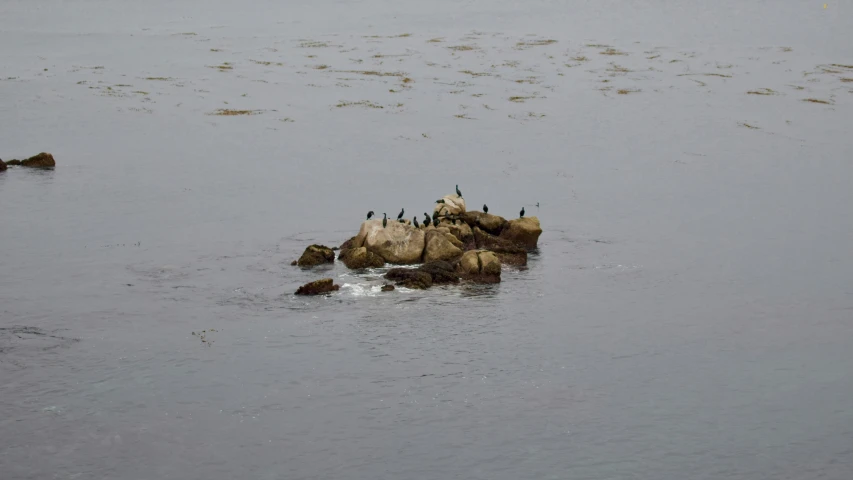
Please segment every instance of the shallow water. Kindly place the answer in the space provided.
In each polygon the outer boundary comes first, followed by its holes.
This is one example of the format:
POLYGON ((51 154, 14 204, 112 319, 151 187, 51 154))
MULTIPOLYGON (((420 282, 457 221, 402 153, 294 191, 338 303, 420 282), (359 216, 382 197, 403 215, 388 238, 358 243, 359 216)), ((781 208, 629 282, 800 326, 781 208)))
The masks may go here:
POLYGON ((250 10, 237 2, 9 1, 0 10, 0 157, 7 160, 49 150, 59 163, 53 172, 10 168, 0 179, 0 479, 306 478, 853 479, 853 354, 853 254, 853 144, 848 129, 853 122, 853 11, 841 2, 717 2, 699 7, 671 1, 529 2, 255 2, 250 10), (513 218, 521 207, 540 218, 545 232, 527 270, 504 269, 502 284, 377 292, 381 271, 356 274, 340 266, 308 272, 289 265, 309 243, 339 244, 356 232, 366 211, 421 214, 458 183, 470 206, 513 218), (292 297, 299 284, 329 275, 344 287, 329 298, 292 297), (251 110, 253 115, 218 116, 217 109, 251 110))

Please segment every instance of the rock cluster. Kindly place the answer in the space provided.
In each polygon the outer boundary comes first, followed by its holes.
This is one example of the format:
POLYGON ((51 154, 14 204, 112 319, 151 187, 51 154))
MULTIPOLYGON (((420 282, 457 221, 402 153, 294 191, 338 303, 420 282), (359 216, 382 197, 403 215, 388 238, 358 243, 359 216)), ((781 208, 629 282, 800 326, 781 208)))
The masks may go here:
POLYGON ((54 158, 50 153, 43 152, 23 160, 15 160, 15 159, 4 162, 0 159, 0 171, 6 170, 8 165, 17 165, 25 167, 38 168, 53 168, 56 164, 54 158))

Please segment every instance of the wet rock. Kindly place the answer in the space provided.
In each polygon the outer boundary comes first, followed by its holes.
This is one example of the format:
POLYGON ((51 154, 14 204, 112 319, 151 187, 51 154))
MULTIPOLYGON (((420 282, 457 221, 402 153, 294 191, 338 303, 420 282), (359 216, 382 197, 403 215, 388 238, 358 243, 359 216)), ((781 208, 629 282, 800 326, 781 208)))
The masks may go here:
POLYGON ((463 251, 448 239, 451 238, 456 239, 453 235, 433 229, 426 232, 425 239, 424 262, 430 262, 438 260, 452 260, 462 255, 463 251))
POLYGON ((424 230, 417 229, 410 225, 389 220, 386 228, 383 228, 381 219, 364 221, 361 227, 359 233, 353 243, 353 247, 366 247, 368 251, 372 252, 384 259, 387 263, 400 264, 413 264, 421 262, 425 244, 425 237, 424 230))
POLYGON ((298 288, 298 290, 294 293, 297 295, 316 295, 328 293, 339 290, 341 286, 333 284, 333 279, 327 278, 308 283, 298 288))
POLYGON ((6 163, 1 160, 3 159, 0 159, 0 171, 3 171, 7 169, 6 163))
POLYGON ((21 161, 19 160, 14 159, 5 162, 7 166, 10 165, 21 165, 21 161))
POLYGON ((342 252, 349 249, 353 248, 353 245, 355 241, 356 237, 352 237, 340 245, 339 250, 342 252))
POLYGON ((431 261, 433 262, 426 263, 418 268, 419 271, 430 274, 434 285, 453 283, 458 283, 459 277, 451 263, 444 261, 431 261))
POLYGON ((473 250, 465 252, 457 265, 457 271, 463 279, 469 280, 478 283, 499 283, 501 274, 501 264, 499 259, 494 253, 483 250, 473 250))
POLYGON ((499 235, 507 222, 503 217, 478 211, 470 211, 462 214, 460 217, 465 223, 472 227, 478 227, 482 230, 493 235, 499 235))
POLYGON ((450 223, 447 227, 452 235, 456 237, 463 245, 462 249, 468 250, 476 248, 471 227, 460 220, 455 223, 457 224, 450 223))
POLYGON ((297 265, 301 267, 311 267, 326 263, 333 263, 335 258, 334 251, 327 247, 322 245, 315 245, 317 244, 308 246, 297 262, 297 265))
POLYGON ((55 167, 55 161, 52 155, 48 153, 43 152, 38 154, 20 162, 21 166, 36 168, 51 168, 55 167))
POLYGON ((395 286, 390 284, 386 284, 381 287, 381 291, 385 292, 386 291, 391 291, 395 290, 395 286))
POLYGON ((506 225, 499 236, 506 239, 530 249, 536 248, 539 236, 541 235, 542 231, 538 218, 534 216, 521 218, 508 221, 506 225))
POLYGON ((441 215, 447 214, 456 215, 466 212, 464 199, 454 194, 450 195, 445 195, 442 199, 445 203, 436 203, 433 210, 441 215))
POLYGON ((527 265, 528 254, 527 249, 504 238, 498 237, 482 231, 479 227, 474 227, 473 233, 477 248, 491 251, 496 253, 502 264, 517 266, 523 266, 527 265))
POLYGON ((413 269, 405 268, 392 268, 386 273, 385 278, 396 282, 396 285, 414 289, 426 289, 432 286, 432 276, 428 273, 413 269))
POLYGON ((366 247, 361 247, 344 250, 343 252, 338 258, 350 269, 379 268, 385 265, 385 260, 372 252, 368 251, 366 247))
POLYGON ((292 266, 296 266, 298 262, 299 261, 295 260, 293 261, 292 261, 290 265, 292 266))

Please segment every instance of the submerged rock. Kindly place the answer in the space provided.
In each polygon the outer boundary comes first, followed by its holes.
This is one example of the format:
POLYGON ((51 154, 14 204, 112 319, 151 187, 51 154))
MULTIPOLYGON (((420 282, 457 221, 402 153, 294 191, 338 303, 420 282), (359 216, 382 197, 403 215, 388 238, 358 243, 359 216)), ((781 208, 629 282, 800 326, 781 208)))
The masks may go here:
POLYGON ((457 265, 457 271, 464 279, 480 283, 499 283, 501 280, 501 264, 496 254, 483 250, 473 250, 465 252, 457 265))
POLYGON ((417 229, 410 225, 389 220, 387 227, 383 228, 381 219, 378 220, 370 220, 363 222, 360 231, 352 245, 356 247, 366 247, 368 251, 372 252, 384 259, 387 263, 400 264, 413 264, 421 262, 425 244, 424 230, 417 229))
POLYGON ((317 244, 308 246, 297 262, 297 265, 301 267, 311 267, 326 263, 333 263, 335 258, 334 252, 328 247, 321 245, 315 245, 317 244))
POLYGON ((515 266, 523 266, 527 265, 528 253, 525 247, 514 243, 507 239, 495 236, 483 231, 479 227, 475 227, 473 232, 477 248, 488 250, 496 254, 502 263, 515 266))
POLYGON ((469 211, 461 215, 461 219, 466 223, 472 227, 479 227, 480 229, 493 235, 499 235, 507 222, 503 217, 478 211, 469 211))
POLYGON ((462 255, 463 251, 448 239, 452 237, 455 241, 455 237, 448 233, 444 233, 435 229, 431 229, 425 233, 425 239, 424 262, 430 262, 438 260, 452 260, 462 255))
POLYGON ((538 218, 534 216, 521 218, 508 221, 506 225, 499 236, 506 239, 530 249, 536 248, 539 236, 541 235, 542 231, 538 218))
POLYGON ((343 250, 338 259, 342 261, 349 269, 379 268, 385 265, 385 260, 372 252, 368 251, 366 247, 360 247, 343 250))
POLYGON ((297 295, 317 295, 339 290, 341 286, 333 284, 333 279, 329 278, 318 280, 306 284, 298 288, 298 290, 294 293, 297 295))
POLYGON ((407 268, 392 268, 386 273, 385 278, 389 280, 395 281, 398 286, 415 289, 427 289, 433 285, 432 276, 428 273, 413 269, 407 268))
POLYGON ((441 215, 447 214, 458 215, 463 213, 466 211, 465 206, 465 202, 463 198, 454 194, 449 195, 445 195, 442 199, 445 203, 436 203, 433 210, 441 215))
POLYGON ((444 261, 431 261, 433 262, 426 263, 418 268, 419 271, 430 274, 434 285, 453 283, 458 283, 459 277, 451 263, 444 261))
POLYGON ((53 157, 50 153, 43 152, 38 154, 20 162, 20 165, 23 166, 35 168, 51 168, 55 167, 55 161, 53 157))
POLYGON ((390 284, 386 284, 381 287, 381 291, 391 291, 395 290, 395 286, 390 284))

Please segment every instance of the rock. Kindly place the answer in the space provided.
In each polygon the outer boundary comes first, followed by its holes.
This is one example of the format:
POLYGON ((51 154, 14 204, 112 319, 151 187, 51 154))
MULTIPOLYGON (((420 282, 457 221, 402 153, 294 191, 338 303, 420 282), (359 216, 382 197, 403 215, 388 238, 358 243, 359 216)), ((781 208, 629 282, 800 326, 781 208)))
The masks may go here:
POLYGON ((508 221, 506 225, 499 236, 530 249, 536 248, 538 239, 542 232, 538 217, 526 217, 508 221))
POLYGON ((499 235, 507 222, 503 217, 477 211, 470 211, 462 214, 461 219, 472 228, 475 227, 479 227, 480 229, 493 235, 499 235))
POLYGON ((10 165, 21 165, 21 161, 19 160, 14 159, 6 162, 5 162, 7 166, 10 165))
POLYGON ((474 227, 473 234, 477 248, 491 251, 496 253, 502 264, 518 266, 526 266, 528 256, 527 249, 504 238, 497 237, 481 230, 479 227, 474 227))
POLYGON ((334 252, 328 247, 320 245, 309 245, 297 262, 297 265, 301 267, 311 267, 326 263, 333 263, 335 258, 334 252))
POLYGON ((368 251, 366 247, 361 247, 344 250, 343 252, 338 258, 350 269, 379 268, 385 265, 385 260, 378 255, 368 251))
POLYGON ((395 286, 390 284, 386 284, 381 287, 381 291, 391 291, 395 290, 395 286))
POLYGON ((370 220, 363 222, 360 231, 352 245, 356 247, 364 246, 370 251, 378 255, 388 263, 401 264, 410 264, 419 263, 423 254, 425 243, 425 230, 416 229, 412 226, 394 221, 389 220, 386 228, 382 228, 382 219, 377 220, 370 220))
POLYGON ((431 230, 425 233, 425 242, 426 246, 424 252, 424 262, 430 262, 438 260, 452 260, 462 255, 462 250, 451 242, 448 238, 456 238, 449 234, 446 234, 436 230, 431 230))
POLYGON ((298 262, 299 261, 295 260, 293 261, 292 261, 290 265, 292 266, 296 266, 298 262))
POLYGON ((341 252, 349 249, 354 248, 353 247, 356 237, 351 237, 351 238, 344 242, 339 248, 341 252))
POLYGON ((475 248, 475 246, 472 229, 469 225, 461 221, 457 221, 456 225, 451 223, 447 227, 452 235, 456 237, 464 246, 466 250, 475 248))
POLYGON ((386 273, 385 278, 389 280, 396 281, 398 286, 415 289, 425 289, 432 286, 432 276, 428 273, 413 269, 407 268, 392 268, 386 273))
POLYGON ((23 166, 35 168, 51 168, 55 167, 55 161, 52 155, 48 153, 43 152, 20 162, 20 165, 23 166))
POLYGON ((317 295, 339 290, 341 286, 333 284, 333 279, 329 278, 318 280, 306 284, 298 288, 298 290, 294 293, 297 295, 317 295))
POLYGON ((464 279, 480 283, 500 283, 501 267, 500 261, 494 253, 483 250, 472 250, 464 253, 457 265, 457 271, 464 279))
POLYGON ((435 212, 439 212, 440 215, 449 214, 457 215, 465 212, 465 202, 463 198, 454 194, 442 196, 444 203, 436 203, 434 209, 435 212))
POLYGON ((0 159, 0 171, 5 171, 7 168, 6 163, 1 160, 3 159, 0 159))
POLYGON ((459 279, 459 275, 455 271, 453 265, 445 261, 434 261, 432 262, 426 263, 418 268, 419 271, 431 274, 433 284, 439 284, 458 283, 459 279))

